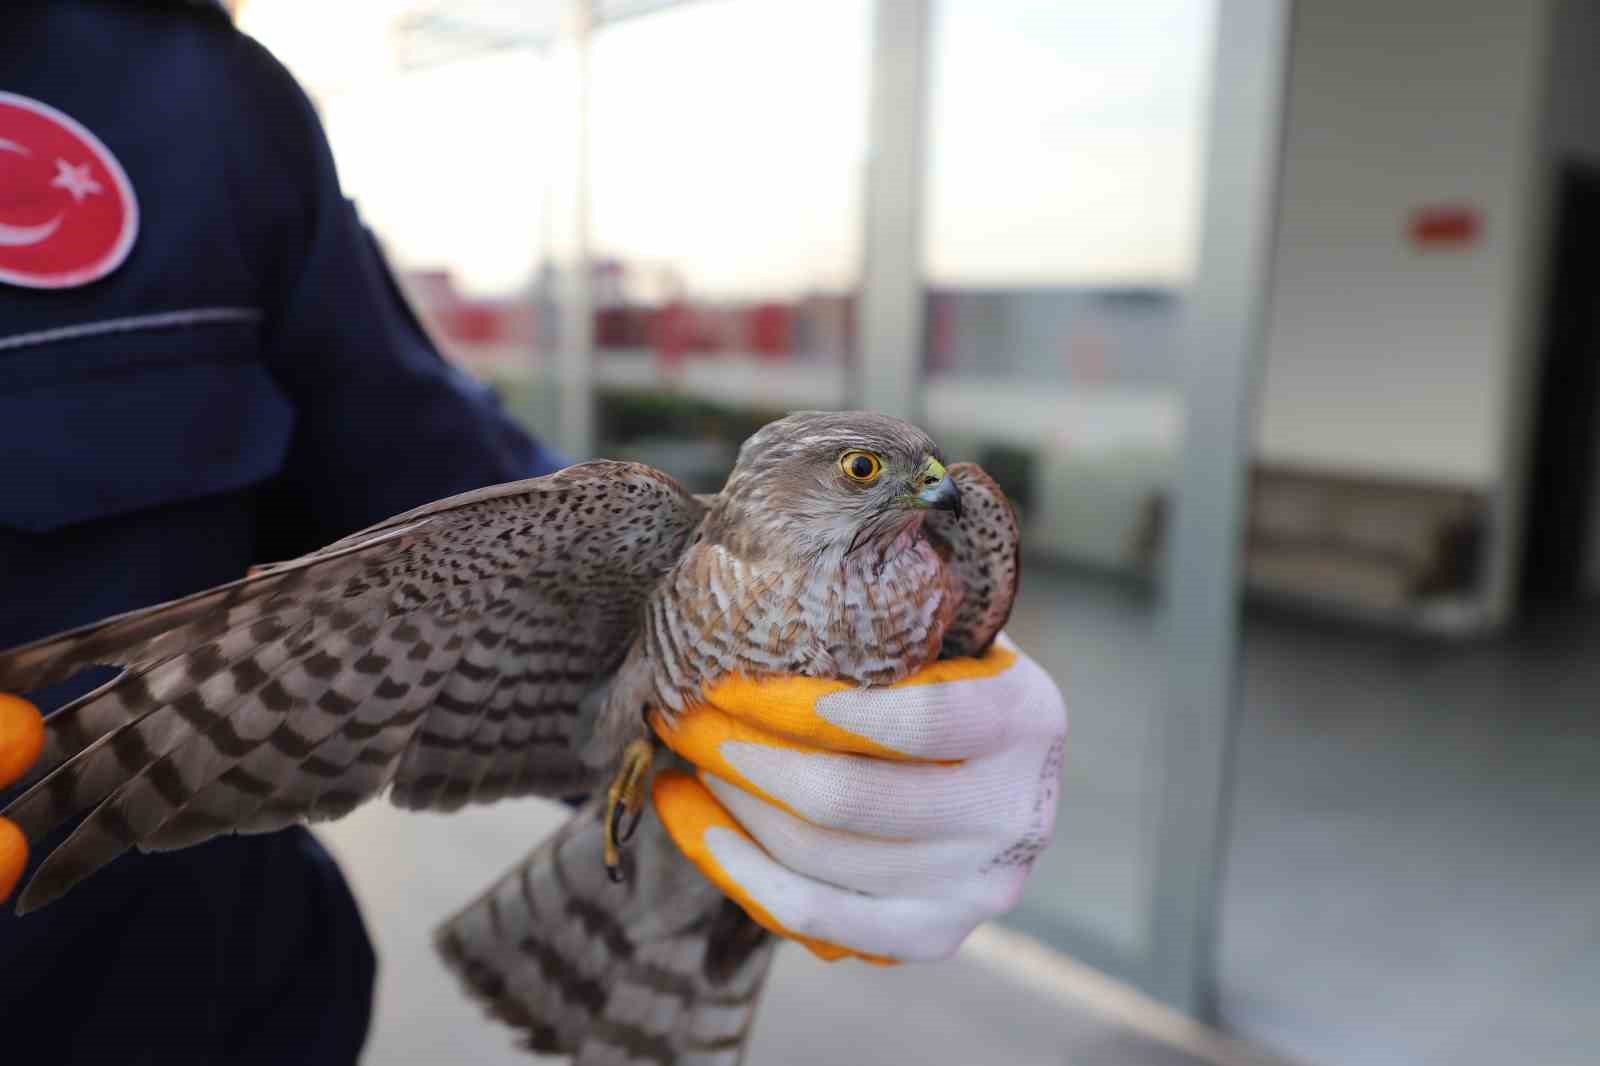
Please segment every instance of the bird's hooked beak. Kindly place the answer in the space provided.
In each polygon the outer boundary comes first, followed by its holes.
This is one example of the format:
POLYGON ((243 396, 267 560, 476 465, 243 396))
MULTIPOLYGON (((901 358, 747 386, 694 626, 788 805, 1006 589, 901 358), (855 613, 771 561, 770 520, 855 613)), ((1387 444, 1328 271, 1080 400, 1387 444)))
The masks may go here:
POLYGON ((951 512, 958 520, 962 515, 962 501, 960 491, 942 463, 932 457, 928 457, 911 483, 909 500, 912 506, 951 512))

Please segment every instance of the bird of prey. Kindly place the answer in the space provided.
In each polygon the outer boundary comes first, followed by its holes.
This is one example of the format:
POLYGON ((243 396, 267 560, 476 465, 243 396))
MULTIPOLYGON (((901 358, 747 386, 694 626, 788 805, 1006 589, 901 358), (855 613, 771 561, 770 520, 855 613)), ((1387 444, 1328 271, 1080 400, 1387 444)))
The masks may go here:
POLYGON ((583 1066, 634 1060, 689 1064, 737 1062, 774 941, 683 858, 656 819, 621 846, 640 816, 649 769, 677 759, 655 742, 647 717, 674 718, 717 678, 803 675, 878 686, 897 682, 941 655, 978 655, 1007 621, 1018 578, 1017 523, 1003 493, 976 465, 944 466, 938 447, 920 428, 879 414, 802 412, 768 424, 747 440, 721 494, 698 498, 647 465, 602 460, 436 502, 218 588, 0 652, 0 690, 30 692, 98 664, 124 667, 119 676, 49 716, 42 776, 4 811, 35 842, 64 821, 83 816, 19 897, 22 913, 50 902, 130 848, 162 850, 340 816, 385 790, 400 808, 448 810, 509 796, 590 797, 557 833, 436 933, 440 952, 492 1014, 520 1029, 532 1050, 570 1054, 583 1066))

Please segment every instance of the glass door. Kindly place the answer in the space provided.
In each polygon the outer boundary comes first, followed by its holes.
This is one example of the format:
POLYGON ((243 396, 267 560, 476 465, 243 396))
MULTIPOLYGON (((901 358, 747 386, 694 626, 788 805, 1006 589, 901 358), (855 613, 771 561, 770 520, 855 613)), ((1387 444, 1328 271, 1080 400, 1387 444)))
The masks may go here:
POLYGON ((1022 514, 1027 554, 1022 594, 1009 631, 1055 675, 1067 695, 1071 727, 1056 836, 1011 922, 1193 1013, 1207 1009, 1214 879, 1222 856, 1221 809, 1233 695, 1237 596, 1234 561, 1274 191, 1287 3, 1225 0, 1131 0, 1117 5, 1019 0, 933 0, 928 9, 921 271, 924 326, 918 385, 922 418, 952 454, 975 458, 1000 479, 1022 514))

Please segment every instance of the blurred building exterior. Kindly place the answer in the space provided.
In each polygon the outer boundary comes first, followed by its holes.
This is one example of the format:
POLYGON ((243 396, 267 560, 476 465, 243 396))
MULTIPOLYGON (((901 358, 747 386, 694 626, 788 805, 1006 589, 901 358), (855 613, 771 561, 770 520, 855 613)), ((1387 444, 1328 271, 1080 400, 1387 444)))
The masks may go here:
POLYGON ((351 193, 388 247, 419 312, 450 353, 572 454, 639 458, 713 492, 748 430, 786 409, 870 404, 913 417, 1000 478, 1020 507, 1031 558, 1013 633, 1061 679, 1074 718, 1060 829, 1014 922, 1045 941, 1235 1033, 1312 1063, 1584 1063, 1600 1057, 1599 744, 1592 595, 1600 588, 1600 345, 1595 302, 1600 204, 1600 9, 1579 0, 1133 0, 1117 5, 1019 0, 696 0, 488 3, 373 2, 348 19, 368 58, 325 65, 296 32, 298 0, 250 0, 243 17, 314 89, 351 193))

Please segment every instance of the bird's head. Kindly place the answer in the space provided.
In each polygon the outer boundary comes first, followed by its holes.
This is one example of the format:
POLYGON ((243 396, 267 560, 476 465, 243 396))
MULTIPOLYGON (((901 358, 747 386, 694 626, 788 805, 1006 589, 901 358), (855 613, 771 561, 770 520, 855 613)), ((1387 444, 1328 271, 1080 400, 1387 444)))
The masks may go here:
POLYGON ((800 412, 766 425, 743 444, 736 466, 719 499, 717 521, 728 536, 736 535, 741 555, 766 554, 779 544, 803 557, 818 558, 828 554, 846 555, 868 546, 883 546, 919 524, 929 510, 960 512, 961 498, 954 481, 948 476, 938 447, 924 431, 902 420, 870 412, 800 412))

